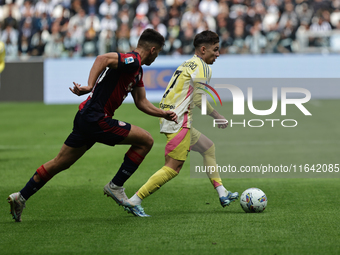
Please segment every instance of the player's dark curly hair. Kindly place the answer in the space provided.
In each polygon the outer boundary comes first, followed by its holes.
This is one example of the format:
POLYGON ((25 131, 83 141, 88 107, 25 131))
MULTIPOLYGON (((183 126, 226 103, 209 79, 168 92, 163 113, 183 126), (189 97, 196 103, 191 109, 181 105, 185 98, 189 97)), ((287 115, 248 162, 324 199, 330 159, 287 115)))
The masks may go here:
POLYGON ((140 37, 138 42, 138 46, 144 47, 148 47, 151 44, 155 44, 160 47, 160 48, 164 46, 165 40, 163 36, 158 32, 156 30, 152 29, 149 28, 149 29, 144 30, 140 37))
POLYGON ((203 45, 212 45, 218 43, 219 43, 219 37, 216 33, 209 30, 205 30, 195 36, 193 44, 194 44, 195 49, 200 47, 203 45))

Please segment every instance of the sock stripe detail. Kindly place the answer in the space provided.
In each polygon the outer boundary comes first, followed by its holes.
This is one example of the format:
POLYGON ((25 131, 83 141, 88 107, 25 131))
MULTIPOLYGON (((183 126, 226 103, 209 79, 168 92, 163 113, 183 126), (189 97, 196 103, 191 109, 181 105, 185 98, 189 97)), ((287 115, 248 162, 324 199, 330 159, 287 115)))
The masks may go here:
POLYGON ((53 176, 47 172, 44 166, 42 164, 37 170, 37 172, 40 177, 43 181, 48 182, 53 176))
POLYGON ((130 148, 126 154, 127 157, 133 162, 138 165, 140 165, 144 159, 144 157, 139 154, 131 148, 130 148))
POLYGON ((211 179, 211 181, 215 189, 220 186, 222 185, 222 183, 221 179, 217 178, 215 179, 211 179))

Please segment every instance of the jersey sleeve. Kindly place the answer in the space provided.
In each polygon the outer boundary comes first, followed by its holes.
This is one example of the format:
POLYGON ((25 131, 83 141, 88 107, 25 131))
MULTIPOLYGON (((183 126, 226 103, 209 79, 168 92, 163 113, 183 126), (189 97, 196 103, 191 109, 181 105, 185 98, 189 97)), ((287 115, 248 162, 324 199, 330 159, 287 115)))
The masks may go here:
POLYGON ((119 53, 118 54, 118 70, 125 73, 132 73, 137 72, 141 65, 136 55, 128 53, 127 54, 119 53))
POLYGON ((140 72, 139 76, 140 74, 139 80, 136 85, 138 87, 144 87, 143 78, 143 70, 144 69, 140 68, 140 72))

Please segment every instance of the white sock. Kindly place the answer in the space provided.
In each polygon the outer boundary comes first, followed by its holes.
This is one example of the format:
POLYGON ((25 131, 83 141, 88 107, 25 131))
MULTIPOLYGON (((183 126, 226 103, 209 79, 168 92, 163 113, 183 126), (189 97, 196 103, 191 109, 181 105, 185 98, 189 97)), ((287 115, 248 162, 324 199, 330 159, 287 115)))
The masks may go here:
POLYGON ((141 205, 141 204, 143 200, 140 198, 139 198, 137 194, 135 194, 129 199, 133 204, 137 205, 141 205))
POLYGON ((219 185, 221 186, 216 187, 216 190, 220 198, 221 197, 226 197, 228 194, 228 192, 223 185, 219 185))

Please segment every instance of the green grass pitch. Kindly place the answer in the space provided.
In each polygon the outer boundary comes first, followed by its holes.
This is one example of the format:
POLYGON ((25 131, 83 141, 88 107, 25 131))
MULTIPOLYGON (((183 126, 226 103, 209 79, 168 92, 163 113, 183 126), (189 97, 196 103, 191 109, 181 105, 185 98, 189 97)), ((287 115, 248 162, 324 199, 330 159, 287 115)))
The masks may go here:
MULTIPOLYGON (((222 179, 229 190, 241 192, 250 187, 260 187, 268 196, 268 206, 263 214, 247 214, 242 211, 238 201, 225 208, 221 207, 216 193, 207 179, 190 178, 189 160, 184 166, 180 175, 143 202, 146 213, 151 214, 151 218, 138 218, 128 214, 111 199, 103 195, 103 186, 114 176, 122 161, 124 153, 128 150, 127 146, 109 147, 98 143, 68 170, 56 176, 29 200, 23 213, 21 224, 12 220, 6 199, 8 195, 21 189, 39 166, 55 156, 72 128, 72 122, 78 105, 45 105, 41 103, 0 103, 0 110, 0 254, 336 254, 340 254, 339 207, 340 191, 338 178, 244 178, 222 179)), ((265 149, 267 159, 272 159, 277 163, 298 161, 300 154, 304 161, 320 157, 327 163, 339 163, 339 145, 340 129, 338 108, 339 100, 322 100, 309 103, 308 108, 313 114, 313 118, 303 118, 297 131, 301 140, 307 141, 308 137, 317 142, 309 142, 304 146, 289 143, 289 139, 296 140, 283 129, 259 128, 252 133, 249 128, 228 128, 231 146, 227 156, 240 163, 246 155, 248 162, 259 162, 259 154, 253 153, 245 154, 242 145, 249 143, 254 146, 261 142, 267 142, 265 149), (280 134, 286 143, 282 146, 274 142, 280 134), (277 160, 280 148, 284 153, 283 161, 277 160)), ((127 196, 131 196, 150 176, 164 164, 164 153, 165 137, 159 133, 158 119, 139 112, 133 104, 124 104, 117 112, 116 117, 146 129, 151 133, 155 141, 154 147, 138 170, 125 184, 127 196)), ((227 103, 228 108, 233 104, 227 103)))

